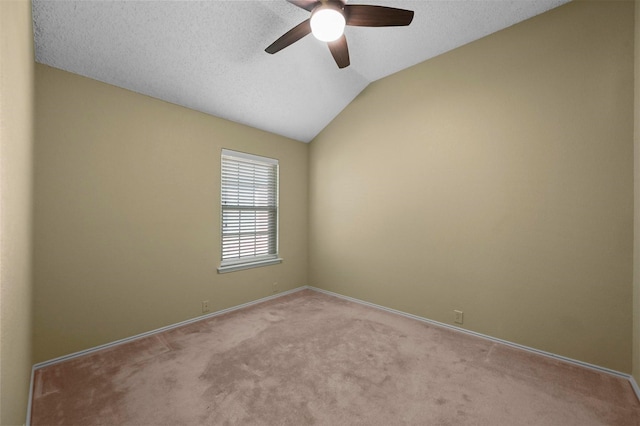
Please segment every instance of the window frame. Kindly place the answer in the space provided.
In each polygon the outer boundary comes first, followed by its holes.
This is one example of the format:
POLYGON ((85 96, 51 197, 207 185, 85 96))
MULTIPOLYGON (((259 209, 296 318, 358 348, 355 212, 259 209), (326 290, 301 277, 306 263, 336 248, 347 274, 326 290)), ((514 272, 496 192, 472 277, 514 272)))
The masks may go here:
MULTIPOLYGON (((222 149, 220 159, 220 265, 217 269, 219 274, 251 268, 266 266, 283 262, 279 255, 279 182, 279 163, 277 159, 226 149, 222 149), (249 256, 241 256, 225 259, 225 210, 238 211, 239 217, 241 211, 275 211, 275 222, 269 227, 268 234, 275 238, 273 244, 274 252, 269 248, 269 253, 249 256), (253 205, 225 204, 225 182, 223 174, 225 170, 225 160, 232 164, 235 160, 239 165, 255 163, 262 167, 275 166, 275 178, 274 193, 268 191, 268 199, 274 198, 275 205, 253 205), (275 231, 271 231, 271 227, 275 227, 275 231)), ((269 178, 268 187, 272 183, 269 178)), ((267 218, 267 223, 271 222, 267 218)))

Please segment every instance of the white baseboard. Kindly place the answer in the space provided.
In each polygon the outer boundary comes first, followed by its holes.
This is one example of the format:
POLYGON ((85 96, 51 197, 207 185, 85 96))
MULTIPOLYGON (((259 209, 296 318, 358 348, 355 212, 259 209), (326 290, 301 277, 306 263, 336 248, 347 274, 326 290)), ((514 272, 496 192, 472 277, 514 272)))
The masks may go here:
POLYGON ((35 369, 32 367, 31 371, 30 382, 28 397, 27 412, 25 424, 24 426, 30 426, 31 424, 32 399, 33 394, 34 376, 35 369))
POLYGON ((129 337, 97 346, 73 353, 35 364, 32 366, 30 383, 28 399, 26 421, 25 426, 31 426, 31 416, 33 392, 34 380, 34 373, 38 369, 92 353, 146 337, 169 330, 224 314, 291 294, 309 288, 308 286, 302 286, 294 289, 272 295, 239 305, 187 320, 129 337))
POLYGON ((426 318, 372 303, 311 286, 306 286, 311 290, 378 309, 410 318, 436 326, 471 335, 497 343, 501 344, 558 360, 582 367, 608 374, 628 380, 638 399, 640 400, 640 388, 631 375, 603 367, 570 358, 530 347, 483 334, 426 318))
POLYGON ((308 286, 302 286, 294 289, 272 295, 239 305, 183 321, 129 337, 104 344, 42 362, 33 365, 33 371, 37 370, 41 368, 82 356, 92 353, 146 337, 166 331, 221 315, 284 296, 303 290, 308 289, 308 286))
POLYGON ((436 326, 471 335, 491 341, 537 354, 586 368, 627 379, 639 400, 640 400, 640 388, 631 375, 548 352, 493 337, 451 325, 372 303, 311 286, 302 286, 297 288, 208 314, 143 333, 59 357, 32 365, 32 369, 27 411, 26 426, 30 426, 33 389, 34 372, 38 369, 119 345, 183 326, 231 312, 307 289, 353 302, 410 318, 436 326))

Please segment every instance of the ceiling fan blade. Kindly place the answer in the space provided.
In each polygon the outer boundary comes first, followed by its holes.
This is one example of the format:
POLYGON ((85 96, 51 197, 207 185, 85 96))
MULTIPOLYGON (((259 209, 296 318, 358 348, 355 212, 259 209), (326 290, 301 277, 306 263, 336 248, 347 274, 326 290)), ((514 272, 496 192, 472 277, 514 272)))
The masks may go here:
POLYGON ((287 0, 288 2, 292 4, 308 11, 312 11, 316 6, 318 2, 317 0, 287 0))
POLYGON ((344 8, 346 20, 346 25, 355 26, 373 27, 396 26, 405 26, 411 23, 414 15, 413 11, 382 6, 368 5, 350 5, 346 4, 344 8))
POLYGON ((268 53, 273 54, 285 48, 311 33, 310 20, 311 19, 307 19, 296 26, 279 38, 264 50, 268 53))
POLYGON ((346 38, 344 33, 340 38, 332 42, 327 43, 330 50, 339 68, 344 68, 350 65, 349 53, 346 38))

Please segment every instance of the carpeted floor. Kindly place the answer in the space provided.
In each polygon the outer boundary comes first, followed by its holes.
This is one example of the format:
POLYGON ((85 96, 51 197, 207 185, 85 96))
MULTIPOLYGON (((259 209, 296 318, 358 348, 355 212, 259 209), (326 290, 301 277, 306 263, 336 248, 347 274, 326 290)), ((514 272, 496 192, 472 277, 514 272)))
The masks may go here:
POLYGON ((32 416, 32 425, 308 425, 550 425, 640 425, 640 406, 627 380, 558 361, 309 290, 304 290, 284 297, 43 368, 35 371, 32 416))

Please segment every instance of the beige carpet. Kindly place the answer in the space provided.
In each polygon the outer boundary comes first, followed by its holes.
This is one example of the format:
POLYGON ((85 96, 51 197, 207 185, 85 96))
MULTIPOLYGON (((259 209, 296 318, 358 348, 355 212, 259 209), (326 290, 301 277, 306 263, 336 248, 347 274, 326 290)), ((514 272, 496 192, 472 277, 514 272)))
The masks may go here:
POLYGON ((627 380, 575 366, 305 289, 287 296, 41 369, 35 373, 32 425, 237 425, 402 425, 640 425, 640 406, 627 380))

